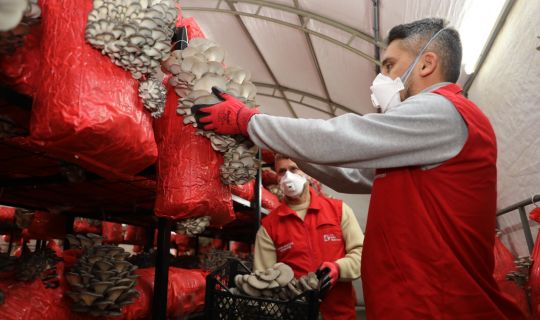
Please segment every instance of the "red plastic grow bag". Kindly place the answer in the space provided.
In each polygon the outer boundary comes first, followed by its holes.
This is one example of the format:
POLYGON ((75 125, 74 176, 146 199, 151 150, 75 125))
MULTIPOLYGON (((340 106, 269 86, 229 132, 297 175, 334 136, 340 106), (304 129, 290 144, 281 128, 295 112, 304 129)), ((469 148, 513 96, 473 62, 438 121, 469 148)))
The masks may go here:
POLYGON ((532 253, 531 254, 531 259, 534 261, 530 269, 529 280, 530 295, 531 299, 532 318, 538 320, 540 319, 540 232, 538 232, 532 253))
POLYGON ((143 227, 128 225, 126 229, 124 241, 124 243, 128 244, 137 245, 144 245, 146 241, 146 229, 143 227))
POLYGON ((212 216, 211 225, 223 225, 234 218, 230 189, 222 184, 220 177, 220 167, 223 162, 223 157, 212 149, 209 139, 195 134, 196 129, 191 126, 184 126, 182 118, 175 112, 179 98, 171 86, 168 86, 166 109, 162 117, 155 120, 155 134, 159 152, 157 167, 158 176, 155 209, 156 215, 176 219, 208 215, 212 216))
MULTIPOLYGON (((206 280, 205 279, 206 273, 200 270, 190 270, 171 267, 169 273, 167 311, 167 317, 170 319, 181 319, 194 312, 201 311, 204 305, 205 289, 206 280)), ((135 271, 139 276, 136 287, 141 296, 132 305, 128 305, 124 310, 125 319, 150 319, 150 310, 153 293, 154 279, 155 268, 146 268, 135 271)))
POLYGON ((92 7, 92 0, 76 1, 47 0, 43 2, 41 80, 36 94, 30 128, 32 138, 46 150, 68 161, 76 163, 105 177, 114 178, 132 176, 155 162, 157 155, 157 150, 153 135, 151 117, 149 113, 145 112, 138 96, 138 84, 128 72, 116 66, 105 56, 85 42, 84 36, 88 13, 92 7))
POLYGON ((2 206, 0 206, 0 223, 8 223, 10 224, 14 222, 14 214, 16 209, 12 207, 2 206))
POLYGON ((37 211, 34 215, 31 223, 29 227, 23 231, 23 237, 26 239, 38 239, 42 240, 57 239, 63 239, 66 234, 66 219, 64 215, 41 211, 37 211))
POLYGON ((509 272, 517 270, 514 261, 514 257, 510 251, 503 244, 498 237, 495 238, 494 255, 495 266, 493 275, 504 296, 514 302, 521 309, 524 314, 529 315, 530 313, 527 298, 524 289, 518 287, 516 283, 512 281, 506 280, 506 276, 509 272))
POLYGON ((118 244, 123 243, 124 239, 122 225, 118 223, 108 222, 103 221, 105 222, 102 222, 102 230, 103 242, 105 243, 118 244))

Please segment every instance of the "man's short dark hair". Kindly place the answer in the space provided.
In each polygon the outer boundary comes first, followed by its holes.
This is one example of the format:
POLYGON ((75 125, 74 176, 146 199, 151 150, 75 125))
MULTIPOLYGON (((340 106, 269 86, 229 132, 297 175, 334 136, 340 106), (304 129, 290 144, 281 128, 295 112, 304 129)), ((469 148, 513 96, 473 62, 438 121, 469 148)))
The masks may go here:
MULTIPOLYGON (((407 24, 397 25, 390 30, 387 40, 387 44, 399 39, 402 40, 407 50, 410 50, 413 55, 417 55, 422 48, 432 36, 446 26, 445 20, 436 18, 429 18, 416 21, 407 24)), ((460 74, 462 55, 462 48, 459 34, 454 28, 449 28, 442 31, 426 50, 436 53, 439 57, 442 65, 443 75, 446 81, 456 83, 460 74)))

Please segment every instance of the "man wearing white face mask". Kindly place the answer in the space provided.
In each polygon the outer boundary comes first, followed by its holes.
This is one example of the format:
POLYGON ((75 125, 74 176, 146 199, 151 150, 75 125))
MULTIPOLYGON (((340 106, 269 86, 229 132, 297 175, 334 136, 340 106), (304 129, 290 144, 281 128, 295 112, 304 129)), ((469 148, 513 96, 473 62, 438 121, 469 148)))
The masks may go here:
POLYGON ((362 279, 368 319, 524 319, 515 304, 502 295, 493 277, 497 171, 496 166, 497 149, 495 135, 488 119, 476 105, 461 94, 461 88, 456 84, 461 68, 461 43, 457 31, 446 27, 442 19, 425 19, 394 27, 389 33, 382 63, 382 74, 378 75, 371 86, 372 101, 384 112, 364 115, 347 114, 329 120, 293 119, 259 114, 232 97, 215 91, 225 101, 199 110, 199 126, 221 133, 246 135, 257 145, 289 156, 295 160, 305 172, 338 191, 350 193, 371 193, 362 264, 362 279))
POLYGON ((305 176, 291 159, 277 154, 275 162, 275 169, 278 174, 279 184, 285 195, 284 203, 264 218, 256 237, 254 257, 254 271, 263 271, 272 266, 277 262, 283 262, 291 266, 297 279, 310 272, 321 272, 320 288, 324 298, 320 308, 324 319, 341 320, 352 320, 356 319, 355 306, 355 294, 351 281, 360 276, 360 263, 363 241, 363 234, 351 208, 339 200, 329 199, 320 195, 310 187, 305 176))

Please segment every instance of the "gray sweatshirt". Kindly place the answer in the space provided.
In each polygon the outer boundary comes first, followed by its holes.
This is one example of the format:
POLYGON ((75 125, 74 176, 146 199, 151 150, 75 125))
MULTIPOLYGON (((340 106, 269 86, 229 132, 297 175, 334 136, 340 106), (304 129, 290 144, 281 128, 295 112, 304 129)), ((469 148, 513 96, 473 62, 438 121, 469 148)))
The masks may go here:
POLYGON ((373 113, 362 116, 355 114, 347 114, 327 120, 315 119, 297 119, 259 114, 251 118, 248 128, 250 138, 257 145, 291 157, 305 172, 338 192, 351 193, 370 193, 375 168, 389 168, 409 166, 420 166, 433 167, 456 156, 461 150, 468 136, 467 126, 459 113, 451 102, 443 96, 430 92, 450 83, 439 83, 407 99, 397 106, 383 114, 373 113))

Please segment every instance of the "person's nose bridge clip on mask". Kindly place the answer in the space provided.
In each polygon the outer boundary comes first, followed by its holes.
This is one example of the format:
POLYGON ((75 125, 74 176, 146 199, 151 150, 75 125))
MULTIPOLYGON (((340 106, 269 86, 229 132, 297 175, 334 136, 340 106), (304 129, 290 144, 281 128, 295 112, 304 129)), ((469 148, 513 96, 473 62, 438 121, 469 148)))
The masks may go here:
POLYGON ((389 76, 379 73, 374 80, 370 89, 372 93, 371 98, 374 108, 380 107, 382 114, 401 103, 400 91, 405 90, 405 84, 411 75, 414 68, 419 61, 422 55, 429 46, 437 37, 441 32, 448 28, 443 28, 435 33, 430 39, 422 48, 415 58, 405 71, 402 76, 392 80, 389 76))

